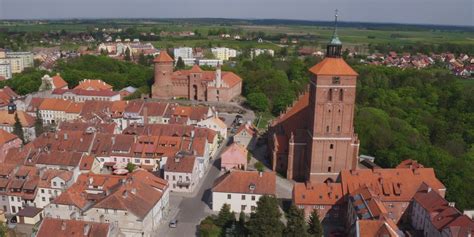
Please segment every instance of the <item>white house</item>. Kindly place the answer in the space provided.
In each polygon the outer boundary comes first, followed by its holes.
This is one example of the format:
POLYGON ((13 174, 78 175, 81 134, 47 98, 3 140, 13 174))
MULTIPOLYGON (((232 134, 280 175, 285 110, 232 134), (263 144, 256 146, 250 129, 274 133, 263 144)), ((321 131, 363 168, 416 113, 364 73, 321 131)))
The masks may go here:
POLYGON ((218 178, 212 190, 212 210, 218 212, 224 204, 229 204, 231 211, 238 212, 250 213, 256 210, 258 200, 265 195, 276 196, 276 176, 274 172, 243 171, 235 170, 226 173, 222 176, 218 178))
POLYGON ((215 131, 218 133, 221 138, 227 138, 227 126, 222 120, 215 116, 213 116, 211 117, 206 119, 198 122, 197 125, 201 127, 205 127, 215 131))

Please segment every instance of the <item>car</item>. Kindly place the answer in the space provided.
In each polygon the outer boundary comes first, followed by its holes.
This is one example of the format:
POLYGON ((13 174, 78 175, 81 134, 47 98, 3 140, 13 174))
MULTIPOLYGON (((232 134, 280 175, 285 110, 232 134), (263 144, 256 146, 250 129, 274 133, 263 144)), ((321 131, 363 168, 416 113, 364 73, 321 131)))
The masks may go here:
POLYGON ((178 220, 171 220, 169 223, 169 228, 177 228, 178 220))

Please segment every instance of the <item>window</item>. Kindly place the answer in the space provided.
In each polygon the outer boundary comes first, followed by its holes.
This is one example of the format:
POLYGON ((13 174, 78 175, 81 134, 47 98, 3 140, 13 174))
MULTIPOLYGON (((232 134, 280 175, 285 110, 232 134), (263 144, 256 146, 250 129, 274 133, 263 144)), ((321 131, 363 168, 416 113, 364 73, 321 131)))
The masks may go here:
POLYGON ((331 172, 331 167, 328 167, 328 172, 331 172))
POLYGON ((251 200, 254 201, 255 201, 256 197, 255 196, 251 196, 251 200))
POLYGON ((339 95, 339 101, 343 101, 343 91, 341 88, 339 95))
POLYGON ((330 144, 330 149, 333 149, 334 148, 334 144, 330 144))
POLYGON ((176 179, 175 175, 173 175, 173 181, 177 180, 176 179))
POLYGON ((328 161, 331 162, 332 160, 332 156, 329 156, 328 161))
POLYGON ((227 197, 227 199, 231 199, 231 194, 228 194, 227 197))
POLYGON ((242 195, 241 198, 241 200, 245 200, 246 199, 245 195, 242 195))
POLYGON ((41 193, 45 194, 44 193, 44 189, 41 189, 41 193))
POLYGON ((42 201, 45 202, 46 201, 45 197, 42 197, 42 201))
POLYGON ((332 89, 329 89, 328 96, 328 100, 331 101, 332 101, 332 93, 333 93, 332 89))
POLYGON ((337 132, 340 132, 340 126, 337 126, 337 132))
POLYGON ((326 132, 329 132, 329 126, 326 127, 326 132))
POLYGON ((241 211, 245 211, 246 207, 246 205, 241 205, 241 211))
POLYGON ((16 207, 14 206, 12 206, 12 213, 16 213, 16 207))
POLYGON ((255 211, 256 210, 256 206, 251 206, 251 211, 255 211))
POLYGON ((340 84, 340 77, 333 77, 332 80, 332 84, 340 84))
POLYGON ((57 186, 57 183, 55 182, 53 182, 53 186, 57 186))

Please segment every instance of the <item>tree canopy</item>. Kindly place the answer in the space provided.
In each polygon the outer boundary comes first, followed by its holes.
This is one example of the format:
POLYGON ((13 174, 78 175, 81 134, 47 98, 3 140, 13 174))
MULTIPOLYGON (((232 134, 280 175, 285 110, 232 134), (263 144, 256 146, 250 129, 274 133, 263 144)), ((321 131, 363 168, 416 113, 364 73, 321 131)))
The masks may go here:
POLYGON ((277 199, 275 197, 267 196, 262 196, 257 203, 257 207, 256 211, 252 213, 248 222, 248 229, 251 236, 265 237, 270 236, 275 236, 273 237, 281 236, 284 228, 284 224, 280 221, 281 215, 279 208, 277 199))

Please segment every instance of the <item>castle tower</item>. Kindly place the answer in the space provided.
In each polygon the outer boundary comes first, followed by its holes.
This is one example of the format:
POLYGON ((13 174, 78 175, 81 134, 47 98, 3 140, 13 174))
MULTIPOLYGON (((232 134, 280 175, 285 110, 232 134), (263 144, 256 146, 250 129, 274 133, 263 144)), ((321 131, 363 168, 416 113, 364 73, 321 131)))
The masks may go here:
POLYGON ((173 96, 173 86, 172 81, 173 65, 174 61, 165 50, 162 50, 159 55, 159 56, 154 59, 154 83, 152 87, 152 98, 163 99, 171 99, 173 96))
POLYGON ((359 141, 354 131, 354 115, 357 78, 358 74, 341 58, 342 44, 337 35, 337 11, 336 9, 335 22, 335 27, 333 35, 327 46, 327 52, 324 60, 311 68, 310 91, 309 99, 310 113, 308 137, 308 150, 306 178, 311 181, 321 182, 330 179, 334 181, 341 170, 356 169, 359 146, 359 141))

